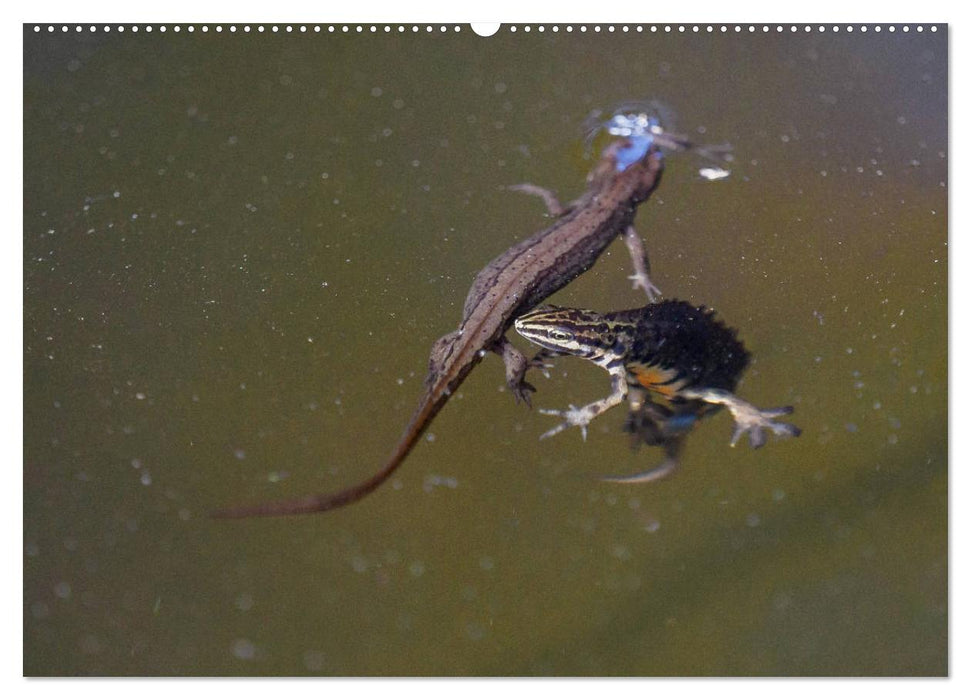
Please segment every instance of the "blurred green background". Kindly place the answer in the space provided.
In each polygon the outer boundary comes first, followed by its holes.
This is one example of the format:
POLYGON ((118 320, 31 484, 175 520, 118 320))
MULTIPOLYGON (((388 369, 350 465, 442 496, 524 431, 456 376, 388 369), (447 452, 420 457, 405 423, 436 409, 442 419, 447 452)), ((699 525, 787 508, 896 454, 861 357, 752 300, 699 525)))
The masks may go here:
MULTIPOLYGON (((24 667, 25 674, 583 675, 937 675, 947 673, 947 27, 906 32, 685 32, 508 30, 487 39, 462 31, 237 32, 35 32, 24 31, 24 667), (416 405, 432 341, 456 327, 471 279, 493 256, 547 224, 540 201, 503 189, 521 181, 552 187, 565 201, 580 194, 591 161, 581 128, 591 111, 645 98, 670 107, 668 126, 708 143, 731 142, 736 159, 729 179, 704 183, 692 155, 671 155, 663 183, 636 222, 651 251, 654 279, 667 295, 713 306, 739 332, 755 358, 738 392, 760 406, 795 404, 801 439, 730 449, 731 420, 719 413, 689 439, 681 471, 659 484, 627 486, 598 483, 587 474, 642 471, 660 454, 630 450, 620 408, 594 423, 586 444, 576 430, 539 442, 555 419, 513 404, 495 356, 475 369, 393 481, 357 506, 317 517, 216 523, 205 515, 213 507, 342 488, 380 467, 416 405)), ((628 285, 629 259, 619 243, 589 272, 552 301, 609 311, 644 303, 628 285)), ((540 386, 534 405, 559 408, 607 394, 607 375, 579 359, 564 359, 540 386)))

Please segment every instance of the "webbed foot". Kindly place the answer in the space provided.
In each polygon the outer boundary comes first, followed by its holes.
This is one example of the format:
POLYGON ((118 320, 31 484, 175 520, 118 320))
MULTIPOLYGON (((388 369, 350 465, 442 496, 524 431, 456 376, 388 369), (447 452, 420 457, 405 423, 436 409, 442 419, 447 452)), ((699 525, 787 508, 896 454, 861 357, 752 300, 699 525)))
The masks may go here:
POLYGON ((508 385, 517 403, 524 402, 527 407, 531 408, 531 394, 537 391, 535 387, 530 383, 520 379, 519 381, 508 385))
POLYGON ((733 408, 729 406, 735 421, 735 427, 730 444, 734 447, 747 432, 751 446, 756 449, 764 445, 766 441, 765 431, 769 429, 773 434, 783 437, 798 437, 802 431, 796 426, 788 423, 778 422, 771 419, 793 413, 794 409, 792 406, 760 410, 753 406, 748 405, 740 408, 733 408))
POLYGON ((628 279, 632 280, 633 284, 632 288, 635 290, 640 289, 644 291, 648 298, 650 303, 653 303, 662 297, 661 291, 650 279, 648 275, 644 272, 640 271, 632 275, 628 275, 628 279))
POLYGON ((714 404, 725 406, 731 413, 736 424, 730 444, 734 447, 747 432, 752 448, 758 448, 765 444, 766 440, 765 430, 770 430, 773 434, 783 437, 798 437, 802 432, 797 426, 772 420, 781 416, 791 414, 794 410, 792 406, 767 409, 760 409, 726 391, 718 389, 705 389, 701 390, 682 390, 682 397, 698 399, 714 404))

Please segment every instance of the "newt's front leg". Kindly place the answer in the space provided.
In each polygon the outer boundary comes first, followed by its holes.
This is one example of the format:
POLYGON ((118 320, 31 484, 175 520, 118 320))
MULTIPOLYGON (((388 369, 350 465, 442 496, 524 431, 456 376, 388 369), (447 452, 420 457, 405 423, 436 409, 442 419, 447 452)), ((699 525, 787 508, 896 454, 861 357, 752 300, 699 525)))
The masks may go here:
POLYGON ((621 366, 610 371, 612 380, 612 394, 602 399, 580 407, 570 406, 567 410, 545 409, 540 409, 541 413, 548 415, 557 415, 565 418, 564 422, 558 425, 541 435, 540 439, 545 439, 553 436, 572 426, 580 427, 584 441, 587 435, 587 425, 594 419, 611 408, 623 402, 627 395, 626 370, 621 366))

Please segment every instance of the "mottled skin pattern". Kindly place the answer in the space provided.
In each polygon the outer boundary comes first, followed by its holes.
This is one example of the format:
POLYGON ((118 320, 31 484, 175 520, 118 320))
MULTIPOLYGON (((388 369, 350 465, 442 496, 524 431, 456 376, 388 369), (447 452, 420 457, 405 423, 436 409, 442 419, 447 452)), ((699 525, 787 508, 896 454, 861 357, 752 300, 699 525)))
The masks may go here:
POLYGON ((614 239, 622 236, 632 254, 635 287, 641 287, 652 301, 656 292, 648 277, 643 247, 631 225, 638 205, 645 201, 659 184, 663 168, 663 154, 655 148, 648 149, 643 158, 618 173, 616 152, 628 144, 624 138, 609 145, 589 177, 585 194, 563 209, 550 192, 529 184, 518 187, 523 191, 542 196, 555 220, 549 227, 515 245, 487 265, 476 277, 469 292, 459 329, 440 338, 432 347, 424 393, 407 427, 384 467, 362 483, 337 492, 221 510, 212 514, 216 517, 231 518, 301 514, 326 511, 358 501, 381 485, 401 464, 446 402, 487 351, 499 354, 505 362, 507 383, 516 399, 527 402, 533 389, 523 378, 530 362, 504 336, 516 317, 524 313, 589 269, 614 239))

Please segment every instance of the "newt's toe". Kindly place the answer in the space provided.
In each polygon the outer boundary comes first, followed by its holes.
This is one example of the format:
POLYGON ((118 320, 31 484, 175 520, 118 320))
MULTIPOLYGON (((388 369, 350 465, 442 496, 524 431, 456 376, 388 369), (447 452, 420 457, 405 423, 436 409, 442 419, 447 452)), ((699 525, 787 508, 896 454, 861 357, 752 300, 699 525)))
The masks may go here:
POLYGON ((516 385, 512 387, 512 392, 517 403, 521 402, 531 409, 531 394, 536 392, 536 388, 528 382, 524 381, 520 381, 516 385))

